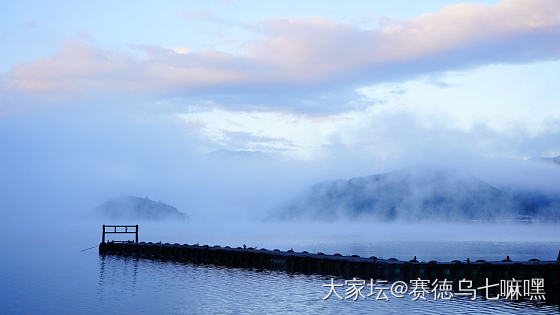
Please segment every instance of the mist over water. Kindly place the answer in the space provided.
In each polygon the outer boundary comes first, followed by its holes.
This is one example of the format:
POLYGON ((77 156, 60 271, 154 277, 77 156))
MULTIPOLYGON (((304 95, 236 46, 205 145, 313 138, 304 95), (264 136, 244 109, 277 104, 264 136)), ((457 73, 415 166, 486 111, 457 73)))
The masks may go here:
POLYGON ((155 118, 118 112, 108 114, 46 113, 40 115, 28 114, 0 116, 0 142, 2 146, 2 157, 0 186, 4 192, 2 218, 18 221, 29 217, 47 219, 77 218, 88 215, 92 208, 111 198, 129 195, 146 197, 173 205, 191 217, 194 222, 201 221, 226 222, 232 219, 255 220, 266 218, 269 213, 293 198, 312 185, 325 180, 345 179, 409 168, 427 167, 452 170, 471 175, 505 191, 528 190, 560 195, 560 167, 551 164, 511 159, 497 159, 467 156, 460 160, 457 152, 442 155, 440 150, 431 157, 429 147, 422 156, 407 156, 391 159, 362 158, 358 156, 340 156, 310 161, 286 159, 278 156, 261 154, 245 156, 234 154, 213 154, 218 148, 201 143, 183 124, 172 117, 161 114, 155 118))
MULTIPOLYGON (((420 261, 466 259, 502 260, 507 254, 514 260, 525 261, 531 258, 555 261, 560 247, 558 225, 553 223, 524 224, 427 221, 415 222, 342 219, 326 222, 312 217, 285 221, 270 220, 270 214, 318 182, 375 174, 413 167, 434 167, 461 170, 504 190, 529 189, 557 193, 560 167, 527 161, 497 160, 470 157, 449 159, 439 151, 430 159, 425 155, 416 160, 414 156, 387 160, 340 154, 333 158, 314 160, 292 160, 270 154, 240 155, 234 152, 213 153, 219 149, 202 142, 178 121, 160 113, 157 119, 117 112, 107 115, 47 112, 40 115, 27 114, 0 116, 0 143, 2 147, 0 187, 2 196, 0 216, 5 225, 0 233, 3 240, 0 249, 8 254, 1 264, 3 277, 8 285, 2 289, 3 311, 31 310, 64 313, 69 310, 87 313, 102 313, 111 308, 122 312, 151 310, 150 306, 136 301, 138 296, 148 297, 155 289, 168 304, 163 310, 180 313, 177 307, 189 305, 207 313, 211 304, 219 309, 245 310, 248 302, 256 311, 282 312, 285 307, 262 295, 257 301, 268 301, 266 310, 260 307, 261 303, 249 298, 251 286, 262 281, 271 287, 281 285, 285 291, 270 291, 273 295, 288 292, 294 298, 285 298, 294 311, 309 304, 319 310, 363 310, 365 305, 321 304, 323 278, 224 269, 112 258, 104 260, 96 253, 101 237, 101 224, 140 224, 139 241, 264 248, 392 258, 407 260, 416 255, 420 261), (98 218, 93 209, 107 200, 129 195, 148 198, 171 205, 190 217, 185 222, 128 220, 124 222, 98 218), (184 279, 208 279, 219 284, 226 275, 237 287, 228 286, 241 297, 236 305, 231 299, 216 300, 209 287, 190 287, 184 279), (184 300, 198 291, 198 304, 184 300), (112 298, 113 294, 121 294, 121 299, 112 298), (174 277, 185 281, 175 283, 174 277)), ((404 308, 422 310, 427 308, 408 304, 392 304, 376 311, 398 311, 404 308)), ((442 311, 465 307, 458 304, 443 306, 442 311)), ((484 304, 469 307, 484 309, 484 304)), ((504 309, 504 304, 490 307, 504 309)), ((505 308, 512 314, 515 309, 505 308)))
POLYGON ((554 224, 534 225, 490 224, 430 222, 410 226, 398 221, 390 225, 370 220, 362 221, 342 220, 321 224, 309 218, 288 222, 265 220, 276 210, 310 186, 324 180, 345 179, 413 167, 433 167, 456 170, 476 177, 505 191, 528 190, 559 194, 560 169, 557 165, 527 161, 466 157, 461 161, 455 152, 454 159, 445 159, 439 150, 430 160, 428 151, 416 161, 414 156, 389 160, 342 157, 310 161, 285 159, 269 155, 241 156, 234 154, 210 154, 217 149, 202 144, 178 120, 160 113, 157 118, 113 112, 114 115, 46 112, 39 115, 27 114, 0 116, 0 140, 2 152, 0 187, 3 193, 1 218, 13 227, 23 223, 36 225, 33 230, 25 232, 26 237, 40 239, 58 234, 51 227, 84 226, 97 239, 100 224, 124 223, 141 225, 141 239, 151 242, 152 233, 165 232, 153 241, 182 241, 188 234, 191 242, 216 242, 238 238, 238 244, 253 237, 263 239, 351 237, 367 239, 404 240, 410 239, 435 240, 529 240, 558 240, 560 236, 554 224), (93 208, 110 199, 128 195, 146 197, 172 205, 190 217, 186 223, 106 222, 92 215, 93 208))

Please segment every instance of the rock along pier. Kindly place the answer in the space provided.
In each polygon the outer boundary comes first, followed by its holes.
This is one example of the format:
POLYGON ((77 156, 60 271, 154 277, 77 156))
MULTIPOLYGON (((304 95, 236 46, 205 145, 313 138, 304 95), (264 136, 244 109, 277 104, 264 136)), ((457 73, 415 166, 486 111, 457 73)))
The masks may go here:
POLYGON ((466 260, 455 260, 450 262, 420 261, 415 258, 409 261, 403 261, 392 258, 383 260, 373 256, 367 258, 356 255, 348 256, 332 254, 286 251, 250 248, 235 248, 218 246, 141 242, 134 241, 120 242, 115 241, 105 242, 105 233, 136 233, 137 241, 138 230, 137 226, 104 226, 103 240, 99 245, 99 254, 104 255, 113 255, 130 256, 149 259, 169 260, 197 264, 208 264, 238 268, 277 270, 292 273, 327 275, 345 278, 378 279, 409 282, 414 279, 447 280, 452 281, 455 290, 460 279, 473 280, 473 287, 484 285, 487 277, 489 284, 498 283, 502 280, 528 280, 536 278, 543 278, 547 301, 558 301, 560 296, 560 257, 555 261, 541 261, 537 259, 526 261, 511 261, 508 257, 502 261, 466 260), (126 232, 119 232, 119 228, 125 228, 126 232), (106 227, 113 231, 105 231, 106 227))

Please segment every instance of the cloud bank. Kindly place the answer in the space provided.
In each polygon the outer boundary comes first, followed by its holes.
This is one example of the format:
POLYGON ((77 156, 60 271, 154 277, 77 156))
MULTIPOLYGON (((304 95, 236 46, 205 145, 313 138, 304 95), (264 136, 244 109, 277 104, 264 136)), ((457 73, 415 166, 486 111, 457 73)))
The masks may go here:
MULTIPOLYGON (((245 43, 243 54, 235 54, 214 50, 192 51, 187 47, 175 48, 151 46, 134 46, 132 54, 106 50, 72 40, 67 40, 60 51, 55 55, 17 66, 1 76, 2 104, 13 104, 18 96, 55 97, 76 97, 101 93, 139 93, 170 97, 182 97, 224 95, 267 95, 270 91, 295 94, 357 87, 361 85, 409 78, 419 74, 463 68, 494 63, 520 63, 541 60, 557 59, 560 55, 560 2, 553 0, 505 0, 493 6, 464 3, 446 6, 436 13, 427 14, 374 29, 363 29, 357 26, 317 17, 273 19, 262 22, 263 38, 245 43)), ((258 105, 274 105, 275 101, 260 97, 258 105)))

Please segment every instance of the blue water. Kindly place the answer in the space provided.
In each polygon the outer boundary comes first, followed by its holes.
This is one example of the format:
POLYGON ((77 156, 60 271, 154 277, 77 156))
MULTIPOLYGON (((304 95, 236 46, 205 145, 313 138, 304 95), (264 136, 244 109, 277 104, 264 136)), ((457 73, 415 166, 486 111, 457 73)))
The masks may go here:
MULTIPOLYGON (((388 301, 378 301, 371 299, 353 301, 331 298, 326 301, 321 300, 329 291, 321 285, 328 283, 330 278, 324 276, 289 274, 282 272, 238 269, 112 256, 100 256, 95 249, 82 251, 84 243, 79 240, 51 241, 47 239, 43 242, 4 242, 2 246, 0 313, 5 314, 230 314, 282 314, 295 313, 323 314, 356 313, 389 314, 447 314, 464 313, 487 314, 545 314, 560 313, 559 306, 533 302, 487 301, 480 299, 476 301, 455 297, 450 301, 414 301, 410 298, 392 298, 388 301)), ((416 253, 421 260, 447 260, 469 256, 478 259, 496 260, 509 255, 517 261, 535 257, 545 260, 555 260, 560 248, 560 242, 549 242, 408 241, 364 241, 359 242, 300 242, 294 249, 369 256, 395 257, 401 259, 408 259, 411 253, 416 253)))

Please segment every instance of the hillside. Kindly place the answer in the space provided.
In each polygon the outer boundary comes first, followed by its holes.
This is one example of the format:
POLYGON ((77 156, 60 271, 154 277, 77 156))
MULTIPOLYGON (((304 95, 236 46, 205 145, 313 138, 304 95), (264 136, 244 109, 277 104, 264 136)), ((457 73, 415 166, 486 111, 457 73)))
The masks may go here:
POLYGON ((449 221, 483 221, 520 220, 533 219, 539 215, 538 210, 530 201, 503 191, 469 175, 438 170, 401 170, 387 173, 349 179, 323 182, 315 185, 280 209, 274 216, 281 219, 311 218, 324 220, 370 218, 379 221, 391 221, 395 220, 410 221, 436 220, 449 221))
POLYGON ((95 213, 106 218, 113 219, 147 220, 153 221, 168 220, 176 220, 183 221, 188 218, 184 213, 180 212, 177 208, 159 201, 152 200, 147 197, 143 198, 132 196, 116 198, 105 202, 94 209, 95 213))

